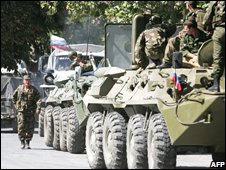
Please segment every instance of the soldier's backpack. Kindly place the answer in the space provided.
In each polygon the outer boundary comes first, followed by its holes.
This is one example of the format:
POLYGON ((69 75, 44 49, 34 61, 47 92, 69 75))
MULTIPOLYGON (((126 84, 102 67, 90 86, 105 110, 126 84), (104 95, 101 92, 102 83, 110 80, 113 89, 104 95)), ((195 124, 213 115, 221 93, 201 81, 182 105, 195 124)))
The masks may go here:
POLYGON ((146 31, 145 32, 145 52, 147 57, 154 60, 161 59, 164 57, 164 53, 167 42, 167 40, 165 30, 159 27, 155 28, 152 28, 146 31))

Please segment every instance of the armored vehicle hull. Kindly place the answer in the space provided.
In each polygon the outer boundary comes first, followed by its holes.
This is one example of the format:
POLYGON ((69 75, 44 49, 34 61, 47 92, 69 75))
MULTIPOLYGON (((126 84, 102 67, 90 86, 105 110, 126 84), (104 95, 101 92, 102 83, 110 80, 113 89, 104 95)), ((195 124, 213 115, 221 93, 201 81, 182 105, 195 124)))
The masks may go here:
MULTIPOLYGON (((207 41, 199 50, 199 67, 191 67, 187 68, 173 64, 174 68, 166 68, 162 69, 152 68, 143 68, 131 67, 134 69, 124 69, 116 67, 102 68, 96 71, 97 80, 93 83, 90 89, 83 98, 85 104, 90 113, 86 129, 86 148, 88 161, 92 169, 103 168, 114 169, 118 168, 141 169, 155 169, 176 168, 176 154, 201 153, 209 153, 213 155, 213 160, 224 161, 225 145, 225 74, 220 79, 220 92, 213 93, 207 90, 214 82, 210 76, 213 70, 211 66, 213 60, 211 54, 212 50, 211 41, 207 41), (208 54, 204 53, 207 48, 208 54)), ((141 29, 137 29, 144 18, 136 17, 142 21, 135 22, 135 33, 132 34, 133 39, 132 46, 138 36, 141 29)), ((113 37, 111 33, 107 33, 113 37)))

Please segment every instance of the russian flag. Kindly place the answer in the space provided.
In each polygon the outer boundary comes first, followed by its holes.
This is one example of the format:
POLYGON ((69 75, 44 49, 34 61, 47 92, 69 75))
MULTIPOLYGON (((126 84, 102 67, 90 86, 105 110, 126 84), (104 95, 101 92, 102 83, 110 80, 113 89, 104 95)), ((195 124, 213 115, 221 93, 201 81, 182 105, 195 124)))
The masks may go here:
POLYGON ((178 76, 177 75, 175 71, 174 70, 173 77, 172 75, 171 79, 175 85, 175 86, 178 91, 181 91, 182 89, 182 87, 180 81, 180 77, 178 76))
POLYGON ((176 87, 178 91, 181 91, 182 90, 182 86, 181 85, 179 76, 177 76, 176 83, 176 87))
POLYGON ((51 48, 55 49, 59 49, 66 50, 68 49, 68 47, 67 43, 65 39, 54 35, 51 35, 51 44, 50 42, 51 48))

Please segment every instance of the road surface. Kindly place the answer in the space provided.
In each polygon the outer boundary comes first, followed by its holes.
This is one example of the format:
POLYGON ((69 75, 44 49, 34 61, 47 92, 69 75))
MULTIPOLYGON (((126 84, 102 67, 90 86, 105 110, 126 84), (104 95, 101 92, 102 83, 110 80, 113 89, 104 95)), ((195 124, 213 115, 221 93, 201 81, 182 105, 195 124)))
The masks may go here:
MULTIPOLYGON (((32 141, 31 142, 31 148, 33 148, 29 150, 24 148, 24 150, 20 149, 20 143, 17 134, 13 133, 9 130, 1 129, 1 169, 90 169, 87 159, 86 154, 71 154, 67 152, 58 151, 54 150, 50 147, 47 147, 44 143, 44 139, 38 135, 37 130, 36 130, 32 141)), ((207 169, 212 161, 211 155, 177 155, 177 169, 198 169, 202 168, 207 169)))

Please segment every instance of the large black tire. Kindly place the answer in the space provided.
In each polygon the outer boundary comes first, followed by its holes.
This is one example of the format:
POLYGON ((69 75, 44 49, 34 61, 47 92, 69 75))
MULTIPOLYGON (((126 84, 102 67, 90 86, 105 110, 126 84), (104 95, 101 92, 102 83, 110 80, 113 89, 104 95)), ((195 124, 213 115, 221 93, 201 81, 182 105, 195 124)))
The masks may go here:
POLYGON ((53 107, 50 105, 46 107, 44 117, 44 141, 46 145, 46 146, 51 147, 53 146, 53 134, 54 136, 53 117, 52 115, 53 107))
POLYGON ((103 133, 103 149, 105 164, 108 169, 127 169, 126 152, 126 125, 125 120, 122 115, 116 112, 110 112, 106 117, 104 122, 103 133))
POLYGON ((148 161, 149 169, 172 169, 176 168, 176 152, 171 143, 166 124, 162 115, 163 114, 158 113, 151 116, 149 123, 148 132, 148 140, 147 138, 148 144, 148 161))
POLYGON ((221 153, 212 153, 212 157, 213 161, 220 162, 224 162, 225 160, 225 153, 223 152, 221 153))
POLYGON ((94 112, 89 116, 86 127, 86 151, 88 159, 89 164, 92 170, 93 169, 106 169, 105 162, 104 163, 103 148, 102 142, 103 136, 103 131, 102 122, 103 117, 102 113, 98 112, 94 112))
POLYGON ((79 122, 77 117, 76 112, 73 106, 69 108, 68 122, 67 135, 67 148, 68 152, 73 153, 83 153, 85 149, 85 130, 79 126, 79 122))
POLYGON ((55 106, 53 110, 52 114, 53 112, 53 117, 54 131, 53 144, 53 148, 56 150, 60 150, 60 116, 61 108, 60 106, 56 106, 56 108, 55 106))
POLYGON ((60 123, 60 147, 61 151, 67 151, 67 132, 68 116, 68 112, 69 108, 64 108, 61 110, 60 123))
POLYGON ((44 137, 44 120, 45 108, 42 107, 39 115, 39 135, 40 137, 44 137))
POLYGON ((138 115, 133 115, 130 119, 127 126, 127 137, 126 139, 127 141, 126 145, 127 149, 127 164, 129 169, 148 169, 147 152, 147 132, 143 130, 144 124, 144 116, 140 114, 136 114, 138 115))

